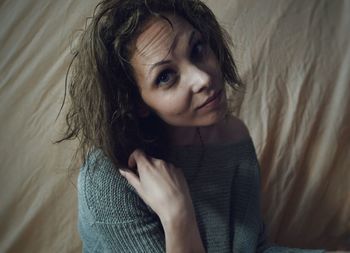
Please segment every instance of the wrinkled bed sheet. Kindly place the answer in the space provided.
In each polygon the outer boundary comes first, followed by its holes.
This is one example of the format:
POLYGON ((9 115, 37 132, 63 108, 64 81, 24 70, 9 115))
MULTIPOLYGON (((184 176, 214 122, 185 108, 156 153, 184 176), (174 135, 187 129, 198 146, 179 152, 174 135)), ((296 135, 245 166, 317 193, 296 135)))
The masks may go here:
MULTIPOLYGON (((269 1, 235 0, 208 0, 208 4, 232 36, 234 43, 233 51, 241 75, 246 85, 245 91, 231 97, 236 105, 235 112, 247 125, 253 138, 261 165, 263 206, 263 213, 273 241, 283 245, 298 247, 339 249, 350 249, 350 33, 350 1, 302 0, 269 1)), ((75 182, 79 162, 73 162, 73 170, 68 171, 76 143, 51 144, 58 138, 64 124, 64 114, 56 119, 64 94, 64 80, 67 67, 71 58, 71 47, 93 10, 96 0, 35 0, 19 1, 3 0, 0 4, 0 71, 0 149, 1 172, 0 211, 0 252, 81 252, 81 246, 76 227, 76 193, 75 182)))

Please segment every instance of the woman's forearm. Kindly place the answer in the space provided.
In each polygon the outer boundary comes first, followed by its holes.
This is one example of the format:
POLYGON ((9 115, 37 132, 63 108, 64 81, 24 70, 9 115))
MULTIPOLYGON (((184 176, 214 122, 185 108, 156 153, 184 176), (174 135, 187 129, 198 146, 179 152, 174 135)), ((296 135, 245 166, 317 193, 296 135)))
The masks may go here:
POLYGON ((166 249, 166 253, 205 253, 205 251, 200 235, 196 219, 194 214, 190 215, 183 214, 173 219, 162 220, 162 223, 165 234, 166 249))

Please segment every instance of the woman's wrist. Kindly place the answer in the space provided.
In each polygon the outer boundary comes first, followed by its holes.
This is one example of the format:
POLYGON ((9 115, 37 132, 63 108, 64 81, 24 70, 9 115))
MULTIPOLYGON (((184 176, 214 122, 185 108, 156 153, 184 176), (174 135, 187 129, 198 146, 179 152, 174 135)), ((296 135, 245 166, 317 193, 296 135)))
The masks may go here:
POLYGON ((172 223, 180 220, 187 221, 191 219, 195 219, 195 212, 191 200, 185 201, 187 200, 177 200, 175 204, 173 201, 173 204, 165 207, 163 208, 161 213, 157 213, 164 227, 166 225, 172 226, 173 224, 172 223))

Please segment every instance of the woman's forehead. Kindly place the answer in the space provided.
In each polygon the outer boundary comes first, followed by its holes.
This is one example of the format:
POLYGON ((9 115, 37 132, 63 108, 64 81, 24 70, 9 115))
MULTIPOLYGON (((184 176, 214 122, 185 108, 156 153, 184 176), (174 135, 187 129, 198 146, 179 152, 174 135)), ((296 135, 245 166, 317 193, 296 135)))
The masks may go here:
POLYGON ((176 15, 164 15, 166 19, 162 17, 155 17, 150 19, 146 24, 143 30, 136 39, 134 43, 134 51, 131 58, 132 61, 138 59, 138 62, 142 58, 148 63, 155 62, 164 59, 172 48, 177 40, 177 38, 184 34, 189 33, 194 29, 184 18, 176 15))

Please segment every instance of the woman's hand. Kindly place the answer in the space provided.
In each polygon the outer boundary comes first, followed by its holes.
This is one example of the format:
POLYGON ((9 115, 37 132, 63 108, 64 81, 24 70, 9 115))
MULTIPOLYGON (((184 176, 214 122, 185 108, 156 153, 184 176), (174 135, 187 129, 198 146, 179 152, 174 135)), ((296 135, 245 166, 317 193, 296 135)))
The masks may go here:
POLYGON ((173 165, 162 160, 153 158, 148 156, 141 151, 137 149, 130 155, 128 163, 131 168, 137 167, 138 175, 130 171, 124 171, 120 170, 120 172, 136 190, 139 195, 158 215, 163 226, 165 236, 166 252, 169 253, 205 252, 205 250, 200 235, 190 194, 187 183, 181 170, 173 165))
POLYGON ((137 149, 130 155, 128 163, 131 168, 137 167, 138 175, 129 170, 120 170, 120 172, 136 190, 139 195, 157 214, 160 217, 161 221, 166 223, 183 216, 194 217, 194 211, 192 201, 189 192, 187 183, 181 170, 173 165, 162 160, 153 158, 147 155, 142 151, 137 149))

